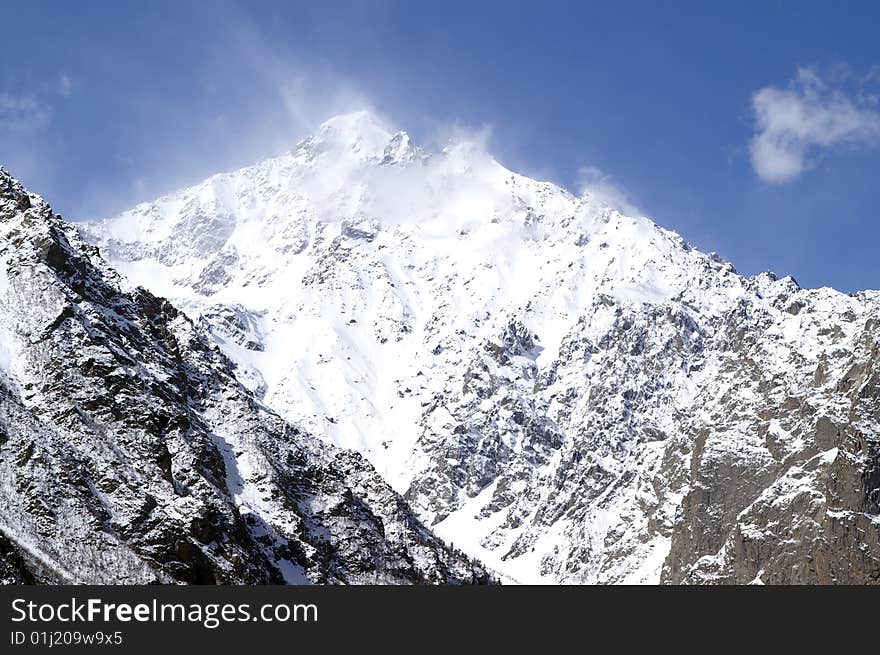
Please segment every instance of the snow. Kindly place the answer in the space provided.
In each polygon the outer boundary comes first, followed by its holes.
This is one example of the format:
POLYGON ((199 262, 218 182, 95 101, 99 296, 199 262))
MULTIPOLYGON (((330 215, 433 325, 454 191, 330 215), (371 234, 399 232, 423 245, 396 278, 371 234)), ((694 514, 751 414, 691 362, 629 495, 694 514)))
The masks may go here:
POLYGON ((0 257, 0 298, 4 298, 10 289, 10 285, 7 268, 8 264, 7 258, 3 257, 0 257))
MULTIPOLYGON (((399 493, 428 476, 441 458, 453 467, 464 463, 441 455, 457 426, 499 423, 500 442, 524 458, 526 449, 500 421, 513 412, 499 407, 524 399, 542 408, 543 416, 562 433, 562 446, 517 479, 538 497, 515 529, 506 527, 507 509, 481 515, 498 488, 499 476, 479 490, 455 490, 446 519, 434 525, 437 533, 513 581, 539 583, 557 580, 568 554, 586 541, 602 552, 607 533, 622 529, 621 543, 631 544, 646 520, 637 499, 670 522, 685 489, 654 496, 637 491, 637 483, 607 500, 613 510, 599 510, 597 498, 580 524, 569 517, 536 528, 537 508, 564 502, 554 484, 564 458, 585 450, 595 468, 619 482, 633 465, 642 476, 656 475, 663 447, 631 443, 632 435, 648 426, 674 436, 697 425, 719 423, 719 398, 747 408, 762 400, 755 386, 731 379, 709 393, 705 383, 725 377, 725 363, 736 354, 715 338, 730 317, 746 311, 765 318, 759 341, 764 375, 784 377, 790 393, 803 393, 821 356, 835 348, 826 317, 861 312, 860 301, 826 289, 811 293, 815 311, 792 315, 784 309, 802 293, 790 278, 743 278, 717 256, 703 254, 645 217, 626 217, 587 193, 579 198, 552 184, 533 180, 506 169, 476 143, 457 143, 436 154, 420 150, 407 137, 365 111, 332 119, 294 150, 137 207, 118 217, 92 223, 86 229, 121 272, 208 323, 222 349, 238 366, 238 378, 269 407, 327 441, 362 452, 399 493), (535 338, 534 350, 499 363, 485 354, 515 319, 535 338), (484 400, 463 388, 462 377, 484 366, 498 384, 484 400), (634 418, 626 394, 641 394, 651 383, 670 391, 653 405, 650 396, 634 418), (236 308, 249 327, 238 336, 219 323, 217 307, 236 308), (665 370, 646 372, 638 348, 652 349, 657 362, 672 362, 665 370), (531 546, 515 558, 505 556, 521 538, 531 546), (598 432, 605 441, 586 450, 583 440, 598 432), (613 334, 620 350, 597 347, 613 334), (536 389, 542 375, 553 380, 546 389, 536 389), (617 421, 607 432, 596 430, 608 419, 617 421), (620 528, 628 511, 639 519, 620 528), (246 340, 260 341, 262 350, 245 347, 246 340), (626 341, 643 332, 645 343, 626 341)), ((617 581, 657 582, 670 541, 664 536, 632 546, 633 556, 612 573, 617 581)), ((727 451, 763 464, 772 460, 763 444, 749 441, 753 426, 736 426, 737 416, 722 416, 731 428, 719 430, 727 451)), ((276 511, 251 488, 247 457, 228 455, 240 478, 230 481, 242 506, 265 517, 276 511)), ((774 419, 767 429, 788 455, 808 446, 774 419)), ((414 504, 429 525, 435 517, 431 493, 421 492, 414 504)), ((860 320, 843 325, 843 339, 855 339, 860 320)), ((584 489, 565 489, 576 505, 584 489)), ((230 442, 227 454, 247 448, 230 442)))
MULTIPOLYGON (((573 325, 601 292, 624 303, 660 303, 689 287, 688 269, 702 265, 703 255, 681 251, 678 236, 660 229, 647 219, 624 217, 588 196, 578 199, 559 187, 525 178, 504 168, 475 143, 454 144, 441 153, 418 155, 406 136, 389 145, 399 166, 380 165, 393 132, 368 114, 360 113, 331 119, 296 151, 206 182, 92 227, 100 238, 130 241, 142 253, 112 260, 122 272, 199 316, 216 304, 241 306, 257 324, 265 339, 264 352, 248 352, 225 338, 219 343, 240 368, 240 379, 252 389, 265 383, 264 403, 341 447, 362 451, 396 490, 404 492, 427 461, 418 453, 424 407, 436 394, 446 392, 446 378, 460 363, 444 351, 460 352, 460 342, 494 338, 512 308, 528 308, 523 319, 540 340, 534 361, 542 368, 552 364, 573 325), (219 214, 232 217, 234 225, 222 248, 238 257, 228 271, 232 278, 206 298, 193 288, 200 271, 216 253, 190 248, 194 240, 173 231, 183 225, 209 232, 217 228, 204 217, 219 214), (327 262, 329 242, 337 243, 338 262, 327 262), (372 236, 358 238, 351 226, 372 236)), ((495 527, 489 519, 475 531, 470 499, 438 529, 467 543, 466 551, 507 572, 515 569, 496 559, 504 549, 483 549, 468 533, 485 536, 495 527)), ((430 425, 440 434, 457 422, 450 414, 434 413, 430 425)), ((522 580, 535 580, 536 562, 521 557, 522 580)))
MULTIPOLYGON (((132 226, 139 225, 142 242, 161 245, 163 260, 180 262, 171 267, 150 257, 111 260, 120 271, 199 316, 210 302, 192 291, 190 283, 212 253, 186 252, 187 241, 169 231, 182 207, 218 205, 235 216, 235 228, 225 245, 237 251, 241 269, 209 299, 211 304, 238 304, 259 318, 268 345, 265 353, 247 354, 224 343, 231 358, 258 371, 268 386, 265 402, 340 445, 363 451, 401 490, 409 483, 403 460, 416 434, 419 403, 414 397, 398 399, 398 390, 413 381, 417 368, 432 368, 417 353, 431 337, 423 327, 435 315, 449 320, 448 331, 473 332, 479 317, 491 317, 487 327, 475 332, 489 334, 504 308, 521 306, 538 296, 569 261, 577 261, 581 253, 567 241, 568 234, 545 233, 540 224, 524 230, 523 222, 538 191, 538 183, 516 176, 473 146, 457 146, 419 166, 394 168, 372 166, 367 158, 382 152, 391 134, 361 113, 331 120, 320 129, 319 165, 299 151, 228 175, 95 227, 107 238, 132 238, 132 226), (301 280, 321 264, 316 247, 294 256, 284 254, 283 226, 293 217, 305 217, 304 230, 313 240, 341 238, 347 215, 376 217, 382 225, 372 243, 350 243, 368 269, 343 268, 335 282, 316 288, 302 285, 301 280), (402 341, 388 331, 402 324, 410 331, 402 341), (270 195, 254 198, 249 190, 269 184, 270 195), (547 249, 552 246, 559 251, 548 263, 547 249), (383 442, 395 444, 395 461, 383 442)), ((615 296, 634 302, 658 301, 673 294, 669 284, 659 279, 628 280, 628 274, 648 255, 635 239, 652 230, 647 222, 622 222, 616 241, 626 245, 624 258, 596 257, 595 270, 585 271, 530 315, 529 327, 542 336, 543 360, 551 360, 572 321, 601 282, 595 278, 603 266, 613 266, 621 279, 608 282, 615 296)), ((544 206, 577 215, 579 201, 559 188, 547 187, 544 206)))
MULTIPOLYGON (((500 574, 502 582, 508 584, 552 584, 553 580, 540 575, 538 571, 540 567, 536 557, 540 557, 540 550, 533 550, 531 555, 508 561, 502 559, 505 548, 488 549, 481 543, 504 519, 503 513, 499 512, 475 525, 473 517, 492 497, 497 483, 493 483, 473 498, 467 500, 460 509, 433 527, 434 532, 448 543, 478 559, 491 569, 500 574)), ((553 536, 548 534, 548 541, 554 541, 553 536)))

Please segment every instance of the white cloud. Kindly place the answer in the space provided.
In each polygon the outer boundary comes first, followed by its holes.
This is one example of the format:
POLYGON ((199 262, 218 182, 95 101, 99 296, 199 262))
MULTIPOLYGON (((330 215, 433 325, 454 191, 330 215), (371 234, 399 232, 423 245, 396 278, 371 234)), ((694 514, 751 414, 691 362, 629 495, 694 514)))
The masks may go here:
POLYGON ((69 97, 73 93, 74 87, 74 82, 71 77, 64 72, 62 72, 59 77, 57 89, 58 93, 63 97, 69 97))
POLYGON ((580 168, 578 176, 582 194, 588 193, 601 202, 622 213, 631 216, 639 216, 643 214, 633 201, 629 193, 613 181, 611 176, 607 174, 600 169, 592 166, 580 168))
POLYGON ((320 76, 287 70, 281 73, 281 79, 278 85, 280 96, 286 110, 295 127, 303 133, 314 133, 321 123, 333 116, 361 110, 367 110, 374 114, 379 115, 371 101, 351 82, 329 71, 320 76))
POLYGON ((45 128, 50 124, 53 114, 53 108, 47 100, 56 95, 66 98, 72 94, 76 85, 73 79, 66 73, 62 71, 54 83, 50 81, 39 85, 40 91, 36 93, 0 93, 0 131, 15 132, 31 132, 45 128))
POLYGON ((813 69, 801 68, 794 80, 785 89, 769 86, 759 90, 751 97, 756 131, 750 143, 751 163, 756 174, 767 183, 781 184, 794 180, 812 165, 814 157, 829 149, 872 147, 880 145, 880 113, 870 95, 848 94, 844 89, 828 85, 813 69))
POLYGON ((0 93, 0 130, 19 132, 41 129, 49 124, 51 117, 51 111, 48 105, 33 95, 15 95, 0 93))

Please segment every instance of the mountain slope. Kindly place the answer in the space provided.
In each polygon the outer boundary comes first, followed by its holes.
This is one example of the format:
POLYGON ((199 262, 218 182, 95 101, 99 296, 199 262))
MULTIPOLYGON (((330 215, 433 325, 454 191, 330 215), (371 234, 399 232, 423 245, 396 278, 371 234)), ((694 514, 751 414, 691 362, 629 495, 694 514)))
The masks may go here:
POLYGON ((4 553, 0 575, 6 581, 146 583, 151 582, 224 583, 449 583, 489 581, 482 569, 448 548, 420 524, 408 507, 359 456, 328 447, 259 404, 235 379, 231 363, 188 318, 164 300, 138 288, 123 292, 120 277, 41 200, 0 169, 0 489, 0 552, 4 553))
POLYGON ((829 289, 801 290, 792 278, 744 277, 715 255, 706 255, 645 218, 622 216, 587 193, 581 197, 509 171, 472 143, 454 143, 439 153, 426 153, 364 112, 334 118, 292 151, 86 226, 86 235, 130 279, 170 298, 203 325, 236 365, 236 377, 273 410, 326 440, 362 452, 438 533, 516 582, 837 582, 874 580, 878 570, 878 431, 876 361, 880 297, 876 291, 847 296, 829 289))

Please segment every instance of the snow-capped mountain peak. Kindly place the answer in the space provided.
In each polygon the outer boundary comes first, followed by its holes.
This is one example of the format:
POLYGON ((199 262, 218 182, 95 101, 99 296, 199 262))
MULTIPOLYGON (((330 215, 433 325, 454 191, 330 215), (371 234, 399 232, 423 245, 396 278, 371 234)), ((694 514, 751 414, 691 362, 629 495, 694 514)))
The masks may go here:
POLYGON ((336 162, 350 160, 361 163, 378 163, 384 165, 404 165, 426 156, 423 150, 416 146, 405 131, 393 131, 385 121, 369 111, 363 110, 334 117, 321 124, 316 135, 308 138, 299 145, 297 150, 305 152, 312 156, 336 162))
POLYGON ((878 295, 801 290, 790 278, 745 278, 717 255, 703 253, 647 218, 622 215, 588 192, 578 198, 560 187, 511 172, 474 143, 456 143, 439 153, 424 152, 365 113, 334 118, 291 153, 204 182, 85 229, 122 273, 180 305, 203 324, 237 367, 237 377, 269 407, 325 439, 363 453, 439 533, 514 580, 602 582, 737 580, 758 577, 758 567, 740 560, 745 536, 760 544, 764 581, 834 575, 866 568, 835 545, 821 572, 789 565, 800 554, 767 525, 792 508, 767 490, 803 486, 816 492, 816 538, 837 544, 840 517, 862 527, 872 524, 874 480, 849 497, 820 486, 829 470, 853 482, 876 456, 877 412, 857 399, 877 394, 866 368, 876 359, 878 295), (784 568, 766 564, 774 556, 787 561, 784 568))
POLYGON ((368 110, 361 110, 335 116, 327 120, 320 125, 317 139, 330 140, 343 144, 352 145, 358 143, 372 144, 374 148, 382 148, 392 136, 393 131, 384 120, 368 110))

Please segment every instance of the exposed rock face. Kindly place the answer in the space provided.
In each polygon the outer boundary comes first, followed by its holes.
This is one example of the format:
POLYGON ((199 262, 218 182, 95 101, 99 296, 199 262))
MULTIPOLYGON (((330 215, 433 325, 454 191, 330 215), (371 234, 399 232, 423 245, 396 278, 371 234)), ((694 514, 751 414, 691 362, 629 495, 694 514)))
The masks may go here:
POLYGON ((454 144, 439 154, 423 152, 364 113, 333 118, 292 152, 210 180, 88 227, 87 234, 126 276, 166 296, 204 324, 236 366, 237 378, 276 412, 332 443, 359 450, 436 531, 511 580, 526 582, 874 582, 879 571, 877 347, 880 294, 800 289, 792 278, 743 277, 717 255, 700 253, 677 235, 641 218, 624 216, 586 194, 581 197, 508 171, 474 144, 454 144))
MULTIPOLYGON (((880 479, 877 472, 880 461, 880 413, 878 305, 876 293, 844 297, 829 290, 795 292, 793 304, 800 307, 803 344, 810 335, 824 345, 815 361, 789 355, 786 362, 794 371, 787 374, 768 365, 777 346, 769 316, 752 316, 765 330, 746 332, 744 322, 732 322, 731 349, 721 363, 722 395, 715 399, 705 397, 704 411, 710 412, 715 428, 707 422, 689 458, 691 482, 681 508, 663 575, 668 582, 772 583, 821 584, 837 583, 860 584, 880 582, 880 479), (761 399, 757 408, 741 399, 752 396, 761 399), (736 441, 724 434, 735 428, 736 441)), ((779 310, 793 299, 785 293, 773 300, 779 310)))
POLYGON ((45 204, 0 168, 0 563, 0 577, 4 582, 169 583, 470 583, 490 580, 484 570, 438 540, 361 457, 323 444, 259 404, 235 378, 233 365, 201 330, 168 302, 139 288, 124 292, 122 279, 45 204))

